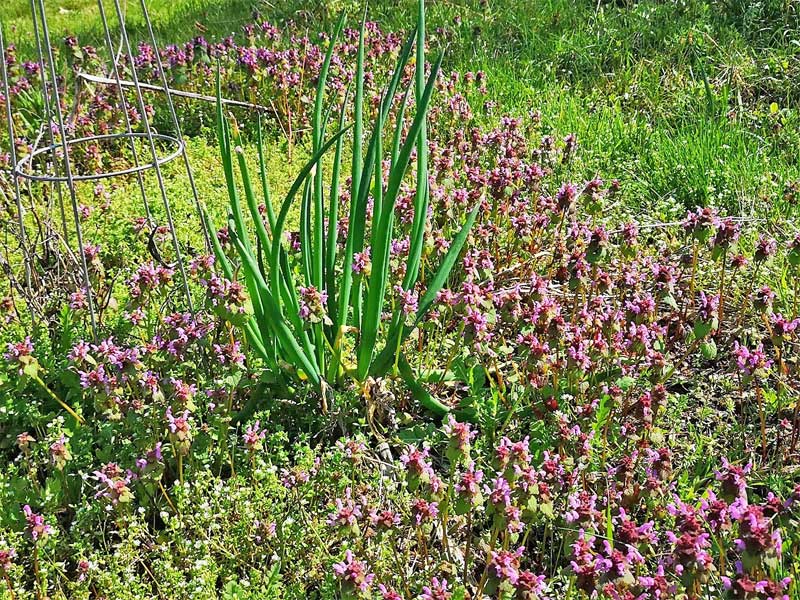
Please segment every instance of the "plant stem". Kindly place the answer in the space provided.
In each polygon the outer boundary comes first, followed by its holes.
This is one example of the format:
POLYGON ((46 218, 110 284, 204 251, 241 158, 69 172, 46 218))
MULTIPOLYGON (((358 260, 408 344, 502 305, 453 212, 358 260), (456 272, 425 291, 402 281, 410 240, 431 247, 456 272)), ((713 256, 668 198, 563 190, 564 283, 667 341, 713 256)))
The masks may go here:
POLYGON ((684 311, 684 320, 686 317, 689 306, 694 307, 694 297, 696 273, 698 258, 699 247, 695 240, 693 243, 693 252, 691 270, 689 292, 688 302, 685 306, 684 311))
POLYGON ((735 330, 741 326, 748 308, 752 308, 752 296, 758 277, 761 263, 756 263, 756 265, 747 293, 743 299, 742 309, 736 322, 735 330))
POLYGON ((418 541, 419 545, 422 547, 423 553, 423 570, 427 569, 428 561, 428 548, 423 535, 422 530, 421 524, 417 529, 418 541))
POLYGON ((612 403, 605 421, 603 431, 603 446, 602 463, 603 469, 605 469, 607 457, 608 445, 608 436, 610 424, 612 420, 613 415, 615 406, 612 399, 612 403))
POLYGON ((766 438, 766 420, 764 406, 763 392, 760 386, 757 386, 755 391, 758 402, 759 412, 760 417, 761 435, 762 461, 766 462, 767 455, 766 438))
POLYGON ((408 560, 405 561, 405 563, 401 562, 400 557, 398 551, 398 545, 395 543, 390 543, 392 548, 396 564, 401 577, 402 583, 406 597, 411 597, 410 590, 407 579, 406 571, 408 560))
POLYGON ((176 507, 170 498, 167 492, 162 483, 161 479, 158 479, 158 485, 163 495, 167 502, 176 514, 180 514, 176 507))
POLYGON ((469 564, 471 548, 472 528, 472 509, 471 507, 467 514, 466 537, 466 544, 464 556, 464 563, 462 579, 465 586, 467 585, 467 580, 469 572, 469 564))
POLYGON ((452 475, 448 485, 447 500, 443 509, 440 514, 442 530, 442 544, 445 555, 451 560, 447 530, 448 515, 451 498, 451 493, 453 485, 452 479, 452 475))
POLYGON ((438 383, 442 383, 445 379, 455 357, 460 348, 461 350, 460 340, 462 340, 465 327, 465 322, 462 320, 459 328, 459 332, 449 354, 438 383))
POLYGON ((717 332, 722 331, 722 327, 724 312, 724 299, 725 273, 727 250, 724 250, 722 255, 720 279, 719 296, 718 323, 717 332))
POLYGON ((36 595, 38 600, 43 600, 41 585, 39 563, 38 557, 39 555, 39 551, 38 544, 34 544, 33 557, 33 566, 35 583, 36 595))
POLYGON ((74 417, 79 424, 84 424, 85 420, 80 416, 67 404, 56 395, 45 383, 37 373, 32 379, 54 400, 72 416, 74 417))
POLYGON ((574 583, 575 578, 574 577, 570 577, 568 587, 566 593, 565 600, 569 600, 572 596, 573 585, 574 583))
POLYGON ((499 532, 499 526, 493 526, 489 545, 486 556, 485 563, 485 567, 480 581, 477 588, 475 596, 476 598, 480 598, 482 596, 482 592, 488 578, 489 572, 489 564, 490 558, 495 546, 499 532))
POLYGON ((798 425, 800 425, 798 417, 800 417, 800 399, 797 399, 795 402, 792 425, 792 433, 791 440, 790 453, 794 451, 796 447, 798 436, 798 425))
POLYGON ((10 594, 11 600, 16 600, 16 598, 13 587, 12 583, 7 573, 4 569, 3 572, 4 579, 6 583, 10 594))
MULTIPOLYGON (((778 376, 775 388, 777 404, 776 413, 780 420, 780 416, 783 412, 783 378, 784 372, 783 353, 781 348, 777 346, 776 350, 778 366, 778 376)), ((775 449, 775 456, 779 453, 782 447, 783 437, 783 428, 779 428, 778 438, 775 449)))

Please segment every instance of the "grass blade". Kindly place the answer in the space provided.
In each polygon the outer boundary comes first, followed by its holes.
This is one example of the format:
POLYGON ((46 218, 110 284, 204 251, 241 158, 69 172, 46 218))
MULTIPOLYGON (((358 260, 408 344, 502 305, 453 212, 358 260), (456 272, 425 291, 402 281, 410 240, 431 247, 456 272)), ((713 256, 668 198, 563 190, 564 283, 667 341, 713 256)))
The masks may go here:
MULTIPOLYGON (((263 222, 263 219, 259 211, 247 164, 241 147, 242 141, 236 129, 234 129, 232 141, 235 145, 239 169, 242 181, 242 186, 245 193, 245 197, 254 226, 259 245, 267 255, 267 260, 269 260, 269 252, 271 249, 271 241, 263 222)), ((259 257, 259 265, 263 265, 263 261, 259 257)), ((261 153, 261 147, 258 152, 261 153)))
POLYGON ((435 300, 438 293, 442 288, 446 282, 459 256, 460 252, 466 241, 480 209, 480 203, 478 203, 468 215, 461 229, 454 239, 445 257, 428 285, 425 293, 420 300, 416 317, 417 324, 425 315, 435 300))
MULTIPOLYGON (((323 290, 325 255, 324 220, 323 174, 321 162, 314 171, 314 191, 313 195, 314 203, 313 226, 313 247, 309 249, 311 254, 311 281, 318 290, 323 290)), ((335 45, 343 28, 346 14, 342 12, 329 42, 329 46, 319 73, 315 102, 315 107, 312 128, 313 149, 318 150, 322 142, 325 126, 323 121, 322 112, 328 73, 335 45)), ((321 340, 316 340, 319 345, 321 340)))
POLYGON ((250 251, 250 245, 245 233, 239 196, 234 177, 229 125, 224 116, 222 105, 220 67, 218 63, 216 83, 216 91, 217 97, 216 108, 217 132, 224 172, 230 203, 231 211, 234 223, 246 248, 250 251))
POLYGON ((382 312, 386 285, 389 273, 389 257, 394 217, 394 206, 404 177, 410 161, 411 154, 418 138, 419 132, 427 117, 427 111, 435 86, 442 59, 441 54, 432 70, 422 95, 418 101, 416 114, 408 135, 400 151, 390 174, 386 193, 382 200, 381 216, 377 224, 373 224, 372 235, 372 243, 373 261, 368 296, 361 328, 361 336, 358 355, 358 379, 363 380, 368 373, 372 359, 382 312))
POLYGON ((402 123, 404 122, 408 99, 410 92, 410 87, 404 94, 397 115, 397 124, 392 145, 392 150, 391 163, 393 167, 396 164, 398 159, 401 146, 402 123))
POLYGON ((348 237, 346 243, 342 279, 339 289, 338 308, 336 321, 337 328, 346 327, 352 283, 352 262, 355 251, 353 233, 354 227, 357 223, 356 211, 358 204, 357 200, 360 196, 360 185, 361 181, 363 153, 362 139, 363 131, 363 99, 364 91, 363 87, 364 71, 364 46, 366 11, 365 5, 359 33, 359 40, 356 60, 354 110, 353 137, 351 164, 351 198, 350 203, 348 237))
POLYGON ((254 282, 257 292, 263 303, 265 325, 271 329, 278 340, 282 350, 297 368, 301 368, 309 378, 316 386, 320 386, 322 382, 320 374, 313 361, 299 344, 290 328, 277 310, 277 304, 258 268, 252 253, 247 252, 242 240, 240 240, 237 234, 232 232, 230 237, 242 259, 242 264, 246 277, 254 282))
POLYGON ((404 355, 400 355, 398 362, 398 371, 401 378, 411 392, 413 397, 424 407, 438 416, 443 416, 449 412, 450 408, 435 398, 419 383, 415 377, 411 367, 404 355))
MULTIPOLYGON (((278 289, 279 282, 282 269, 282 254, 281 250, 285 224, 289 211, 300 188, 306 181, 308 176, 324 154, 348 129, 343 129, 338 132, 318 149, 301 170, 287 194, 281 206, 272 234, 272 250, 270 256, 270 289, 278 289)), ((288 262, 285 262, 287 282, 290 288, 294 289, 291 279, 291 273, 288 268, 288 262)), ((278 308, 280 313, 280 304, 278 308)))
MULTIPOLYGON (((311 239, 311 225, 312 211, 311 202, 312 200, 311 181, 306 180, 304 187, 301 205, 300 220, 300 229, 299 229, 301 253, 301 264, 303 268, 304 281, 306 286, 312 285, 313 274, 312 269, 313 255, 315 250, 311 247, 313 243, 311 239)), ((312 180, 314 177, 315 169, 312 173, 312 180)))
MULTIPOLYGON (((332 169, 329 199, 325 267, 326 280, 325 285, 328 298, 328 314, 332 319, 336 319, 338 313, 337 306, 336 276, 335 269, 337 257, 338 237, 338 222, 340 178, 343 144, 343 136, 337 140, 332 169)), ((349 92, 348 88, 343 99, 339 122, 339 130, 343 130, 349 92)), ((338 323, 334 320, 332 332, 338 331, 338 323)))
MULTIPOLYGON (((340 329, 346 325, 348 311, 351 301, 354 307, 354 316, 360 319, 361 311, 358 305, 361 297, 360 292, 350 294, 353 280, 352 263, 354 254, 363 250, 364 229, 366 220, 366 206, 373 166, 376 158, 376 131, 374 130, 363 166, 363 172, 360 181, 353 180, 351 187, 350 225, 346 242, 342 278, 339 288, 338 309, 336 325, 340 329)), ((402 49, 392 78, 384 96, 381 108, 382 118, 385 122, 405 66, 409 60, 415 37, 413 31, 402 49)), ((356 110, 359 105, 357 85, 356 110)), ((360 288, 360 278, 357 278, 357 288, 360 288)), ((361 172, 361 164, 358 171, 361 172)))
POLYGON ((261 113, 258 114, 258 136, 257 138, 258 146, 259 168, 262 187, 262 193, 270 229, 274 228, 275 219, 274 208, 272 205, 266 172, 266 163, 264 155, 264 150, 261 113))
MULTIPOLYGON (((418 277, 422 252, 424 246, 424 234, 429 202, 428 177, 428 151, 426 123, 423 123, 419 131, 417 143, 417 170, 416 191, 410 245, 403 285, 404 290, 412 289, 418 277)), ((424 0, 419 0, 418 9, 416 70, 415 74, 416 86, 415 90, 417 101, 421 98, 423 94, 425 59, 425 15, 424 0)))
POLYGON ((370 371, 372 376, 382 376, 391 369, 393 357, 399 356, 399 346, 424 317, 435 300, 438 293, 446 282, 449 275, 457 260, 480 210, 479 202, 468 215, 460 231, 454 238, 448 251, 427 288, 426 292, 420 300, 413 326, 404 326, 401 322, 388 334, 386 345, 374 362, 370 371))

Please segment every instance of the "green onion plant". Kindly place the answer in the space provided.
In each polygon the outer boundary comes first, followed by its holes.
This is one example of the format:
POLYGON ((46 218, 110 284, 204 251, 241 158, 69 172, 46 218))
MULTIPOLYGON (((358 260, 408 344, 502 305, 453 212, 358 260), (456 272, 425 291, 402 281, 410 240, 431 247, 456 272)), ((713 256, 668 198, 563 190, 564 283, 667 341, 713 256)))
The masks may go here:
POLYGON ((390 252, 395 223, 395 203, 411 168, 412 156, 416 148, 416 187, 410 243, 402 286, 406 292, 418 284, 429 207, 427 117, 442 59, 440 54, 425 77, 425 21, 424 0, 419 1, 417 28, 409 36, 399 54, 395 70, 382 94, 365 147, 364 106, 365 26, 361 20, 352 97, 352 123, 346 123, 349 89, 342 106, 332 101, 325 111, 327 78, 334 47, 345 25, 344 13, 337 22, 320 71, 312 120, 311 155, 280 204, 271 204, 260 125, 258 139, 260 195, 266 207, 266 224, 258 208, 258 195, 244 156, 238 126, 223 114, 218 77, 217 133, 229 199, 228 231, 239 265, 224 253, 207 214, 203 215, 217 259, 226 278, 242 276, 254 311, 243 326, 250 345, 276 375, 310 382, 320 390, 324 408, 334 389, 349 378, 359 384, 392 373, 402 377, 416 397, 429 409, 440 414, 448 410, 420 386, 403 351, 403 342, 425 316, 451 273, 477 215, 478 205, 469 214, 425 288, 413 318, 406 319, 401 307, 394 307, 390 318, 383 318, 390 271, 390 252), (348 171, 343 147, 348 133, 352 138, 347 236, 342 249, 337 242, 340 204, 340 178, 348 171), (318 290, 325 299, 325 319, 302 319, 299 288, 318 290), (300 203, 300 253, 292 255, 284 245, 287 219, 294 204, 300 203), (353 258, 369 244, 372 264, 368 272, 354 274, 353 258), (400 90, 402 75, 416 46, 415 77, 408 90, 400 90), (335 133, 326 137, 334 107, 342 108, 335 133), (386 130, 393 104, 398 103, 392 137, 386 130), (414 95, 413 115, 406 116, 410 94, 414 95), (371 224, 367 228, 369 196, 373 201, 371 224), (327 175, 322 159, 332 154, 327 175))

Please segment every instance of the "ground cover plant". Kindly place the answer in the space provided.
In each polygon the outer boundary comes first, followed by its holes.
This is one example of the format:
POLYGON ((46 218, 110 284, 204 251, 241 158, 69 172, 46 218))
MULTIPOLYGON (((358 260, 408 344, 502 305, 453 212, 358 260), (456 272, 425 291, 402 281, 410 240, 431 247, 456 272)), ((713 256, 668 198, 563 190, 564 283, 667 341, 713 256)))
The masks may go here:
MULTIPOLYGON (((465 45, 486 43, 445 8, 414 3, 403 17, 345 4, 295 14, 293 23, 246 22, 238 35, 170 44, 161 54, 174 87, 217 96, 217 104, 179 101, 203 192, 203 219, 191 213, 191 198, 177 203, 194 312, 187 307, 160 212, 148 216, 130 198, 133 181, 80 190, 93 288, 100 299, 100 336, 92 340, 83 285, 71 270, 54 198, 47 186, 25 189, 29 234, 46 240, 35 268, 36 295, 25 291, 13 236, 16 224, 9 179, 4 176, 3 372, 0 376, 0 555, 1 595, 10 598, 419 598, 798 599, 800 391, 798 380, 800 241, 789 158, 774 151, 781 175, 765 188, 746 178, 742 193, 768 195, 769 206, 730 202, 736 194, 693 193, 694 175, 672 175, 686 193, 656 206, 636 174, 671 151, 687 172, 706 177, 701 151, 736 175, 735 156, 763 147, 746 145, 720 160, 717 145, 752 129, 736 120, 723 126, 710 112, 678 126, 703 132, 690 149, 665 145, 616 173, 586 131, 559 130, 535 105, 516 104, 491 83, 498 69, 461 69, 465 45), (221 98, 243 99, 265 108, 252 112, 223 105, 221 98)), ((760 19, 794 36, 792 7, 729 8, 717 19, 688 3, 678 10, 677 22, 714 22, 781 51, 782 45, 749 28, 760 19)), ((37 142, 36 65, 22 54, 9 51, 12 109, 22 154, 37 142)), ((120 129, 109 86, 97 84, 70 98, 75 135, 120 129)), ((65 94, 80 73, 102 70, 102 51, 69 36, 61 48, 65 94)), ((124 146, 110 146, 74 156, 80 169, 104 168, 131 160, 124 146)), ((645 3, 613 7, 590 3, 597 23, 621 23, 656 9, 645 3)), ((793 119, 793 87, 779 81, 774 89, 786 99, 765 120, 793 119)), ((169 131, 162 97, 149 93, 144 118, 169 131)), ((700 98, 722 103, 710 66, 700 98)), ((740 116, 758 114, 763 90, 739 103, 740 116)), ((154 65, 153 49, 143 42, 135 59, 144 72, 154 65)), ((495 52, 511 64, 529 52, 521 32, 514 55, 495 52)), ((467 14, 499 17, 505 4, 487 4, 467 14)), ((668 175, 660 161, 646 174, 648 186, 668 175)), ((500 42, 515 33, 485 20, 500 42)), ((178 174, 166 171, 171 191, 186 188, 178 174)), ((663 122, 652 134, 673 139, 663 122)), ((768 144, 783 144, 779 127, 768 144)))

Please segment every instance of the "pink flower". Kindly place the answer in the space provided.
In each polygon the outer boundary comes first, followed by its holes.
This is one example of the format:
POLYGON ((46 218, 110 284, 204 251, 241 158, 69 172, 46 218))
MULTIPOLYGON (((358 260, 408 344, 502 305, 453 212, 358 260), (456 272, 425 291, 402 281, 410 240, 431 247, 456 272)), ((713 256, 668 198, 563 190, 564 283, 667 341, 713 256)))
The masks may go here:
POLYGON ((506 507, 505 515, 506 523, 506 528, 509 533, 520 533, 524 530, 524 525, 521 520, 521 512, 520 508, 510 505, 506 507))
POLYGON ((424 523, 433 521, 438 515, 438 502, 429 502, 423 499, 417 499, 412 501, 411 510, 416 525, 419 526, 424 523))
POLYGON ((556 196, 557 207, 559 211, 569 211, 572 207, 578 194, 578 188, 576 184, 572 183, 564 183, 559 190, 556 196))
POLYGON ((421 478, 428 478, 433 472, 431 466, 426 460, 429 454, 428 448, 418 449, 414 446, 410 446, 400 457, 400 461, 411 475, 421 478))
POLYGON ((738 240, 740 232, 740 225, 735 222, 732 218, 728 217, 719 221, 717 233, 712 243, 715 247, 722 248, 728 248, 738 240))
POLYGON ((736 358, 736 362, 738 369, 747 376, 751 376, 755 371, 768 369, 772 365, 772 361, 768 359, 764 351, 763 344, 759 344, 754 350, 750 350, 745 346, 741 345, 735 340, 733 353, 736 358))
POLYGON ((401 595, 392 589, 387 587, 383 584, 379 584, 378 589, 381 595, 381 600, 403 600, 401 595))
POLYGON ((471 430, 469 423, 458 423, 453 416, 449 414, 447 423, 443 429, 450 439, 450 446, 455 450, 465 455, 469 453, 471 443, 479 432, 471 430))
POLYGON ((700 299, 698 309, 699 318, 705 321, 710 321, 715 318, 719 309, 719 303, 720 299, 718 295, 707 295, 701 291, 700 294, 700 299))
POLYGON ((452 596, 452 592, 448 591, 448 584, 446 579, 439 580, 439 579, 433 576, 430 586, 424 586, 422 595, 420 596, 420 600, 449 600, 452 596))
POLYGON ((355 559, 351 551, 347 550, 345 554, 345 560, 339 563, 334 563, 333 568, 334 572, 338 578, 342 580, 344 586, 364 593, 368 591, 374 578, 374 574, 370 573, 368 566, 365 562, 355 559))
POLYGON ((254 520, 253 525, 256 532, 254 538, 255 543, 260 544, 265 539, 271 539, 275 537, 277 528, 276 523, 271 521, 263 522, 259 520, 254 520))
POLYGON ((459 481, 455 484, 454 488, 459 495, 471 502, 480 496, 480 484, 483 479, 483 471, 479 470, 475 470, 474 462, 469 465, 467 470, 462 475, 459 481))
POLYGON ((0 549, 0 572, 8 572, 13 566, 14 559, 18 556, 16 552, 13 548, 7 548, 5 549, 0 549))
POLYGON ((89 572, 94 566, 91 562, 85 559, 79 560, 77 565, 78 571, 78 582, 84 582, 89 572))
POLYGON ((114 463, 109 463, 100 470, 94 472, 95 476, 101 484, 94 498, 104 498, 110 502, 112 506, 129 503, 133 500, 133 494, 130 489, 129 485, 137 477, 129 470, 125 473, 114 463))
POLYGON ((757 243, 754 257, 756 261, 764 261, 776 254, 778 245, 775 239, 767 237, 763 235, 760 235, 757 243))
POLYGON ((179 379, 171 378, 170 382, 174 390, 175 396, 182 405, 187 405, 192 399, 197 390, 196 384, 188 384, 179 379))
POLYGON ((511 489, 508 482, 502 477, 496 477, 492 483, 492 487, 485 486, 485 493, 489 495, 489 499, 492 505, 502 511, 504 511, 505 507, 511 504, 511 489))
POLYGON ((33 540, 36 541, 40 538, 44 538, 52 533, 53 529, 50 525, 46 523, 42 515, 34 513, 29 505, 25 504, 23 508, 23 512, 27 523, 28 530, 33 540))
POLYGON ((15 343, 8 343, 5 355, 6 360, 21 362, 24 358, 32 355, 34 351, 34 348, 29 335, 23 341, 15 343))
POLYGON ((345 455, 352 463, 359 463, 363 455, 366 450, 366 446, 363 442, 356 440, 349 439, 345 441, 337 440, 336 447, 343 451, 345 455))
POLYGON ((324 322, 327 324, 331 320, 326 316, 325 306, 327 299, 327 293, 323 291, 319 291, 313 286, 299 287, 300 297, 299 317, 305 321, 312 323, 319 323, 324 322))
POLYGON ((87 295, 82 289, 78 289, 70 295, 69 306, 72 310, 79 310, 86 309, 88 305, 87 300, 87 295))
POLYGON ((168 426, 171 433, 176 435, 180 439, 188 439, 191 431, 189 420, 189 411, 185 410, 182 415, 174 418, 171 407, 168 407, 165 414, 168 422, 168 426))
POLYGON ((703 241, 708 238, 719 220, 716 209, 710 207, 698 208, 694 213, 688 212, 683 224, 684 229, 697 239, 703 241))
POLYGON ((50 446, 50 450, 51 460, 58 470, 62 470, 71 457, 67 444, 68 441, 66 437, 62 434, 59 439, 50 446))
POLYGON ((753 303, 755 307, 762 312, 770 310, 776 297, 776 293, 767 286, 763 286, 754 293, 753 303))
POLYGON ((371 269, 370 248, 366 247, 363 252, 355 253, 353 257, 352 269, 355 274, 364 274, 369 275, 371 269))
POLYGON ((74 345, 68 356, 69 360, 76 363, 80 363, 86 360, 89 354, 90 346, 85 341, 81 340, 74 345))
POLYGON ((715 473, 716 479, 721 482, 722 490, 723 495, 731 500, 736 499, 742 499, 746 500, 747 483, 746 478, 752 467, 749 463, 743 466, 734 465, 730 463, 724 456, 722 459, 722 468, 715 473))
POLYGON ((356 527, 358 523, 358 519, 362 517, 361 506, 353 501, 350 496, 350 489, 348 488, 344 499, 338 498, 335 501, 336 510, 328 515, 327 524, 332 527, 352 528, 356 527))
POLYGON ((243 441, 249 452, 254 452, 261 447, 261 443, 265 437, 266 433, 265 431, 260 429, 260 422, 258 419, 254 424, 248 426, 243 436, 243 441))
POLYGON ((492 551, 489 566, 490 570, 499 581, 507 581, 516 587, 519 577, 520 559, 524 552, 524 547, 520 547, 514 552, 505 550, 499 551, 492 551))

